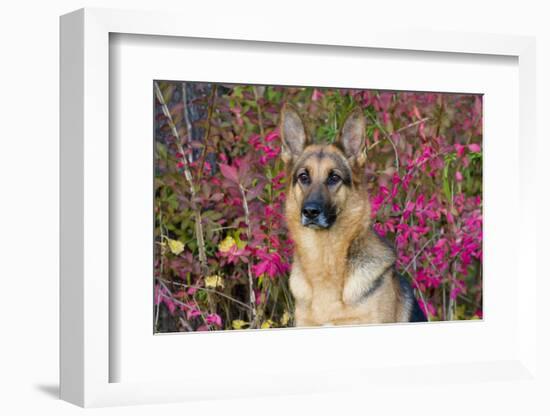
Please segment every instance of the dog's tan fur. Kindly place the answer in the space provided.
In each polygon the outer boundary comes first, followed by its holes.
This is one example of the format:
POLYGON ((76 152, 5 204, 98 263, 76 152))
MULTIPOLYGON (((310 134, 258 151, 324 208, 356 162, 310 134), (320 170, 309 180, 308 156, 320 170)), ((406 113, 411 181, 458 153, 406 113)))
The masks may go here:
POLYGON ((283 140, 282 157, 286 164, 289 181, 285 211, 290 234, 296 244, 289 286, 295 299, 295 321, 297 326, 335 325, 401 322, 409 321, 413 299, 405 294, 394 272, 395 255, 393 250, 376 235, 371 227, 369 200, 362 172, 366 158, 364 144, 365 121, 359 112, 352 113, 345 122, 336 145, 313 145, 295 108, 284 106, 281 117, 281 132, 283 140), (336 208, 336 220, 329 229, 315 229, 301 225, 302 205, 309 192, 314 190, 330 200, 336 208), (326 177, 344 164, 353 173, 351 184, 347 186, 341 185, 334 189, 322 184, 326 177), (311 184, 305 187, 290 180, 300 169, 307 170, 311 178, 311 184))

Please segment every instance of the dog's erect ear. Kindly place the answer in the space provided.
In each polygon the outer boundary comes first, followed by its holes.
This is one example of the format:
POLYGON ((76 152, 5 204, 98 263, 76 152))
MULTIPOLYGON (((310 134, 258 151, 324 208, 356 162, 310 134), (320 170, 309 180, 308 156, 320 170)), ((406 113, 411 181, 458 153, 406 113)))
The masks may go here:
POLYGON ((340 131, 338 143, 344 152, 351 164, 361 167, 365 164, 366 160, 365 141, 366 120, 361 110, 357 108, 348 115, 340 131))
POLYGON ((308 143, 308 139, 304 124, 296 109, 289 104, 285 104, 281 111, 280 128, 282 143, 282 149, 281 156, 284 162, 285 163, 289 163, 300 155, 308 143))

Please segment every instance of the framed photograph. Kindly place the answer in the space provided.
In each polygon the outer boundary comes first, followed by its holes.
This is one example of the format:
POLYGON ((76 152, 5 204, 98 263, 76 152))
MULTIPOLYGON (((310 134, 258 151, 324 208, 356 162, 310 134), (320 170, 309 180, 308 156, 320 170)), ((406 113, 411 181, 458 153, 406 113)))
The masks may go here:
POLYGON ((536 220, 529 210, 529 178, 535 166, 533 116, 535 112, 534 39, 502 35, 406 32, 398 28, 345 29, 330 37, 319 28, 304 33, 296 28, 282 33, 272 24, 254 26, 246 36, 235 34, 222 19, 211 32, 175 14, 86 9, 61 17, 61 398, 84 407, 282 394, 326 393, 367 389, 382 402, 390 387, 413 399, 416 391, 438 384, 455 390, 457 383, 484 387, 484 395, 497 398, 503 381, 512 389, 541 386, 536 371, 536 275, 534 256, 536 220))

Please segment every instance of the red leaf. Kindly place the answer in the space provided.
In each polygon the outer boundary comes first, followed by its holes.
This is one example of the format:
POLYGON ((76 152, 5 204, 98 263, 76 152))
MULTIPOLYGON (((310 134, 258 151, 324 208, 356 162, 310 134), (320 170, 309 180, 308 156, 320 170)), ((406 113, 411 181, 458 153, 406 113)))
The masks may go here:
POLYGON ((250 167, 250 157, 248 156, 239 161, 238 168, 238 176, 242 178, 246 177, 247 174, 250 167))
POLYGON ((221 174, 228 180, 238 184, 239 183, 239 179, 236 168, 228 165, 220 163, 219 165, 220 167, 221 174))

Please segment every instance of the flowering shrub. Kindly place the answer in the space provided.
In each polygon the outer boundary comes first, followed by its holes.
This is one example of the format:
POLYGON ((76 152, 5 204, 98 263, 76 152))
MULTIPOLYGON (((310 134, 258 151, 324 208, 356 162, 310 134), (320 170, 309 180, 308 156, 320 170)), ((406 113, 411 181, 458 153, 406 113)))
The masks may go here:
POLYGON ((293 301, 288 285, 293 246, 286 230, 283 212, 286 183, 283 164, 279 157, 280 139, 277 125, 281 105, 287 101, 299 108, 317 141, 329 143, 333 141, 346 115, 355 107, 361 107, 367 120, 367 164, 364 172, 368 179, 375 231, 394 245, 397 253, 397 270, 411 281, 422 308, 431 320, 482 318, 482 104, 480 96, 473 95, 210 84, 155 81, 155 278, 154 306, 155 332, 282 327, 293 326, 293 301))

